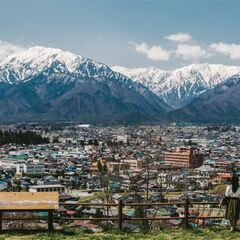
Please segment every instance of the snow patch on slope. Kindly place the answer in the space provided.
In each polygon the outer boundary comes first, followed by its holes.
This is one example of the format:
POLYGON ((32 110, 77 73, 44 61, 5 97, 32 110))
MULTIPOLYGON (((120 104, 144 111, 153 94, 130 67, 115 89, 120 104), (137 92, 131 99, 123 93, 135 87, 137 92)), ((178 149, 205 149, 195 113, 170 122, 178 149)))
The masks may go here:
POLYGON ((103 64, 95 62, 93 60, 85 58, 79 55, 76 55, 70 52, 54 48, 48 48, 39 46, 35 46, 28 49, 28 50, 17 53, 6 58, 0 65, 0 82, 15 84, 19 82, 28 80, 31 77, 42 72, 50 67, 55 67, 55 71, 59 71, 62 73, 71 73, 78 74, 83 77, 92 77, 97 76, 101 78, 106 75, 106 71, 111 71, 110 68, 103 64))
POLYGON ((130 69, 118 66, 112 68, 113 70, 121 73, 131 78, 135 81, 142 83, 146 86, 157 95, 161 97, 165 102, 175 107, 179 107, 180 106, 194 97, 199 95, 208 89, 210 89, 221 83, 225 80, 238 73, 240 73, 240 67, 236 66, 227 66, 219 64, 194 64, 181 68, 177 69, 173 71, 166 71, 158 69, 152 67, 148 68, 144 68, 130 69))

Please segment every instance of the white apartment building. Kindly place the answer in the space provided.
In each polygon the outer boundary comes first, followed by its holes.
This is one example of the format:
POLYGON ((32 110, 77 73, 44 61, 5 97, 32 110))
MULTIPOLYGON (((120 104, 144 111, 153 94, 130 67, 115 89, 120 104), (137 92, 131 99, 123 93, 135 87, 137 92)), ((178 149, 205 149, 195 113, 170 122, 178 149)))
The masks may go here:
POLYGON ((43 174, 44 172, 44 164, 40 162, 41 163, 29 163, 23 164, 23 172, 27 174, 33 175, 37 174, 35 175, 43 174))
POLYGON ((9 158, 2 158, 0 161, 0 166, 2 166, 4 168, 15 168, 16 170, 16 174, 18 175, 22 175, 23 173, 30 174, 43 174, 44 172, 44 163, 41 161, 35 162, 31 162, 27 163, 26 160, 22 160, 9 158))

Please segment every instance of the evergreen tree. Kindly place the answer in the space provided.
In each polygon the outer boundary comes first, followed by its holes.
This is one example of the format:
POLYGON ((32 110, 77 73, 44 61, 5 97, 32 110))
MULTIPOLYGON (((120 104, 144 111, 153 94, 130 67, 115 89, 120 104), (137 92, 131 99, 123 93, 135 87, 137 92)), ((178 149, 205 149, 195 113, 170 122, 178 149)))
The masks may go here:
POLYGON ((99 146, 98 140, 96 139, 94 139, 93 145, 95 146, 99 146))
POLYGON ((80 144, 83 148, 85 145, 85 144, 84 140, 80 140, 80 144))
POLYGON ((41 136, 41 135, 31 131, 24 131, 26 132, 18 131, 15 132, 11 131, 0 131, 0 145, 2 145, 12 143, 21 144, 32 145, 36 144, 49 143, 49 139, 41 136))
POLYGON ((103 167, 100 161, 98 161, 97 168, 98 166, 98 170, 101 174, 103 170, 103 167))

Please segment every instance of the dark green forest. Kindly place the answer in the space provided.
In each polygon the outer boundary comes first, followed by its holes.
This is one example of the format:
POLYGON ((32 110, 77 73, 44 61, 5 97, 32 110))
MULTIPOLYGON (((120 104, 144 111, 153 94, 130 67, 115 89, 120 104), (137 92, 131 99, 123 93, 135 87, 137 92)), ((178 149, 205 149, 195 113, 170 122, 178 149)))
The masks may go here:
POLYGON ((49 143, 49 139, 41 136, 41 135, 31 131, 15 131, 1 131, 0 129, 0 146, 11 143, 20 144, 33 145, 38 144, 49 143))

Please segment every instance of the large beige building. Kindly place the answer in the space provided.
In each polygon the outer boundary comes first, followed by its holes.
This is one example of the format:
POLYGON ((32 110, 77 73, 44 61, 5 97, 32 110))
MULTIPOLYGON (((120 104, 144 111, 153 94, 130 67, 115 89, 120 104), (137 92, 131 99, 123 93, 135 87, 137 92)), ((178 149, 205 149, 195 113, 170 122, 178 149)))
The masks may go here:
POLYGON ((164 158, 165 164, 165 165, 169 165, 177 167, 183 167, 196 168, 202 165, 203 163, 203 158, 204 160, 203 154, 197 152, 195 148, 191 147, 177 147, 175 151, 169 152, 165 152, 164 158))

